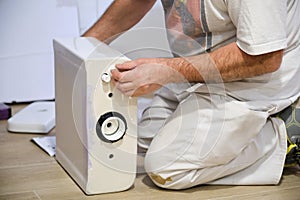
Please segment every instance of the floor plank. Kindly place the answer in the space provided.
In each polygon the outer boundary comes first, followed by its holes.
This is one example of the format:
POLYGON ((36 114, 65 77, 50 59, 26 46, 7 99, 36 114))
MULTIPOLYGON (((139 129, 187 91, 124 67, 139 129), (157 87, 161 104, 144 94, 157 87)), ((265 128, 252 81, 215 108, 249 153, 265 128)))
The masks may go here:
POLYGON ((21 193, 17 193, 4 195, 0 195, 0 200, 39 200, 40 198, 33 192, 25 192, 21 193))

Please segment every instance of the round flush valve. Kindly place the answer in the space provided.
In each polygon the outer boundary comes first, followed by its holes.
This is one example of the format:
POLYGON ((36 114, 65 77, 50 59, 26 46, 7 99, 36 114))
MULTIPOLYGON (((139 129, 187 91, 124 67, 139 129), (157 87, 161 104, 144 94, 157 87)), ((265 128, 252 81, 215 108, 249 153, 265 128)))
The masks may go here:
POLYGON ((110 74, 109 74, 106 72, 102 74, 101 77, 102 81, 106 83, 109 83, 111 81, 111 77, 110 74))
POLYGON ((120 113, 114 112, 108 112, 98 118, 99 119, 96 126, 96 130, 98 137, 102 140, 106 142, 115 142, 123 138, 123 137, 126 132, 127 128, 127 124, 125 119, 120 113))

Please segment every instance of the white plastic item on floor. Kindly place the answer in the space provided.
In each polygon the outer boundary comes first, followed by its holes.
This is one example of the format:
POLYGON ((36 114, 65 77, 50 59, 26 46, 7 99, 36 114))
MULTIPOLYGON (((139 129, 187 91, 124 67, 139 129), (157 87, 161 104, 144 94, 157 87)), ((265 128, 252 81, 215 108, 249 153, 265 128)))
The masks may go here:
POLYGON ((56 111, 56 159, 82 189, 87 194, 96 194, 121 191, 129 189, 133 185, 136 174, 137 128, 137 104, 136 99, 122 95, 119 91, 114 88, 110 80, 110 71, 116 63, 121 63, 130 59, 122 55, 117 51, 93 38, 66 38, 66 39, 54 39, 55 67, 55 89, 56 111))
POLYGON ((55 103, 50 101, 43 101, 39 102, 35 102, 30 104, 18 112, 10 118, 8 119, 8 123, 7 127, 8 131, 12 132, 25 133, 47 133, 54 128, 55 124, 55 103))

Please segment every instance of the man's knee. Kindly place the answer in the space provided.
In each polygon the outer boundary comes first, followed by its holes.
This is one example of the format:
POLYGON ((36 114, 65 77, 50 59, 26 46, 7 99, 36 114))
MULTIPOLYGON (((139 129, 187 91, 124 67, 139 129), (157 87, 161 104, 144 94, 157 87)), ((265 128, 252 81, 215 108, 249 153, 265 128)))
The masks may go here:
POLYGON ((193 184, 189 179, 190 173, 193 173, 188 169, 181 169, 183 168, 177 166, 177 164, 172 162, 168 163, 163 157, 158 155, 154 156, 147 156, 146 154, 145 161, 145 169, 148 175, 155 185, 162 188, 176 190, 185 189, 193 186, 193 184))

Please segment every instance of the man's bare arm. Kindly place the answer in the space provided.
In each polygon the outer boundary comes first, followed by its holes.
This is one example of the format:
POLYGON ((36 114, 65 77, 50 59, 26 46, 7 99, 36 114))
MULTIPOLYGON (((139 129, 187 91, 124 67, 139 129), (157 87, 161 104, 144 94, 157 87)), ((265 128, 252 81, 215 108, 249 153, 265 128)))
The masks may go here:
POLYGON ((88 31, 83 34, 84 37, 94 37, 101 41, 108 43, 115 37, 119 34, 129 29, 141 20, 144 16, 152 7, 157 0, 115 0, 103 15, 88 31))
POLYGON ((255 56, 247 54, 240 49, 235 42, 218 49, 217 50, 207 54, 200 55, 183 58, 177 58, 165 60, 165 64, 171 67, 182 74, 189 82, 220 82, 218 81, 228 82, 256 76, 276 71, 280 66, 282 59, 283 54, 283 50, 276 51, 269 53, 255 56))

